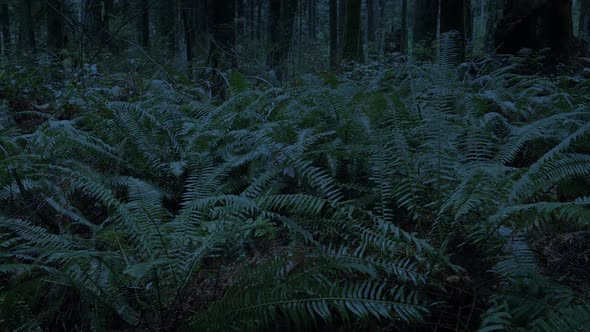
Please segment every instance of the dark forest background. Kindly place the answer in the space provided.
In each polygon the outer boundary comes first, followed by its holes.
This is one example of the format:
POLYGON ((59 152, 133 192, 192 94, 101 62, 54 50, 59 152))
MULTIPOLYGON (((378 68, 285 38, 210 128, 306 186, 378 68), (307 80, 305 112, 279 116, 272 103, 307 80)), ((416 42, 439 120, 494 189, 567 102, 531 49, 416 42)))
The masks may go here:
POLYGON ((367 62, 385 59, 395 52, 433 60, 440 52, 441 41, 448 32, 457 32, 451 37, 457 45, 457 61, 481 57, 494 53, 515 53, 524 48, 539 49, 550 48, 554 57, 568 58, 586 53, 590 30, 590 11, 587 1, 497 0, 452 0, 444 1, 430 0, 408 1, 396 0, 334 1, 304 0, 162 1, 87 0, 81 1, 51 0, 34 0, 12 1, 5 0, 0 3, 1 51, 4 56, 21 57, 27 54, 43 55, 47 60, 68 58, 74 65, 103 61, 107 55, 126 59, 138 58, 157 66, 180 68, 189 76, 207 69, 239 68, 249 73, 272 72, 279 79, 291 78, 298 74, 335 67, 347 61, 367 62))

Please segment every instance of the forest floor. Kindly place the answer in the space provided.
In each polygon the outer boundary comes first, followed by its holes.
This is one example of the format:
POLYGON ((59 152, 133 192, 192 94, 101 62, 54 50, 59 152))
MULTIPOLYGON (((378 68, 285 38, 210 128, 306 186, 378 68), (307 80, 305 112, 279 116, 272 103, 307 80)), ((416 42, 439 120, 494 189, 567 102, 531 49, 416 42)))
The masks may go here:
POLYGON ((0 325, 14 330, 111 330, 132 331, 183 330, 483 331, 570 331, 588 329, 590 318, 590 61, 582 58, 567 66, 549 63, 543 53, 493 57, 456 66, 445 62, 423 63, 397 55, 383 62, 344 65, 339 71, 301 75, 288 84, 275 80, 270 72, 254 78, 233 69, 214 82, 207 75, 188 82, 181 74, 167 73, 175 82, 155 78, 148 67, 112 73, 55 68, 0 63, 0 325))

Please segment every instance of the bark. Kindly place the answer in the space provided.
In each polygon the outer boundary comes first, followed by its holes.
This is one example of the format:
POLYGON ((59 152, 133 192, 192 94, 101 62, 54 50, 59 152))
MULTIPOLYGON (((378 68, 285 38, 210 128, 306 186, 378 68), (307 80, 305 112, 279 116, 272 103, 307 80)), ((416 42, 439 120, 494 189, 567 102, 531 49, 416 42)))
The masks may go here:
POLYGON ((546 0, 542 1, 524 0, 515 0, 505 9, 504 18, 495 33, 495 40, 499 53, 515 53, 524 48, 540 49, 545 48, 551 48, 554 56, 561 58, 568 58, 572 53, 572 47, 574 40, 573 29, 572 0, 546 0))
POLYGON ((330 0, 329 7, 329 22, 330 32, 329 30, 330 36, 330 67, 334 69, 337 65, 338 53, 338 2, 337 0, 330 0))
POLYGON ((3 45, 0 45, 0 53, 7 55, 9 51, 11 45, 10 22, 9 7, 7 1, 2 1, 0 4, 0 32, 2 36, 3 45))
POLYGON ((344 60, 351 60, 360 62, 364 61, 363 56, 363 44, 361 30, 361 0, 346 0, 346 4, 345 25, 344 30, 342 55, 344 60))
POLYGON ((417 0, 415 1, 413 39, 415 44, 418 43, 422 44, 425 48, 430 48, 436 36, 438 12, 438 0, 417 0))

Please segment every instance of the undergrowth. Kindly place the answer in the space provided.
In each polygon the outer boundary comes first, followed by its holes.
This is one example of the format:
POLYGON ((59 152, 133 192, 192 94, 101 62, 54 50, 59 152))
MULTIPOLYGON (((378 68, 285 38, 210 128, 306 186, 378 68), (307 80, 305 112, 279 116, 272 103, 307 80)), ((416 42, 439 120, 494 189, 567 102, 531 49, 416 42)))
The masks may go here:
POLYGON ((425 65, 406 60, 386 65, 357 66, 351 75, 305 75, 288 87, 256 86, 237 71, 227 75, 228 99, 216 99, 204 88, 155 80, 131 82, 96 73, 85 87, 66 81, 60 86, 45 85, 43 78, 6 64, 0 74, 0 228, 0 325, 7 330, 175 330, 212 331, 245 330, 504 330, 577 331, 590 326, 590 305, 585 295, 575 292, 567 282, 549 277, 541 265, 542 255, 531 247, 531 237, 587 231, 590 218, 589 80, 558 76, 548 77, 519 74, 518 66, 499 66, 487 63, 455 68, 444 63, 425 65))

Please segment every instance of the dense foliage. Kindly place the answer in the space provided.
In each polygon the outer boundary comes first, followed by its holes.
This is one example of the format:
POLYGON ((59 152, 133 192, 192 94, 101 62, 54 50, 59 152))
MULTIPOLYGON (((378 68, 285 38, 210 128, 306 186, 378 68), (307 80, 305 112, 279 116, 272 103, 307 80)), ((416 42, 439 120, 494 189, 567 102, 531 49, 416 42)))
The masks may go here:
POLYGON ((246 77, 236 70, 222 74, 227 98, 213 97, 204 85, 174 84, 131 73, 103 75, 93 67, 85 71, 84 85, 5 62, 0 71, 0 325, 7 330, 288 330, 505 330, 578 331, 590 327, 587 263, 590 213, 590 81, 587 74, 563 72, 547 78, 528 73, 518 63, 534 63, 533 54, 526 58, 498 58, 456 67, 446 60, 427 65, 405 58, 351 67, 339 74, 304 75, 288 87, 277 87, 262 79, 246 77))

